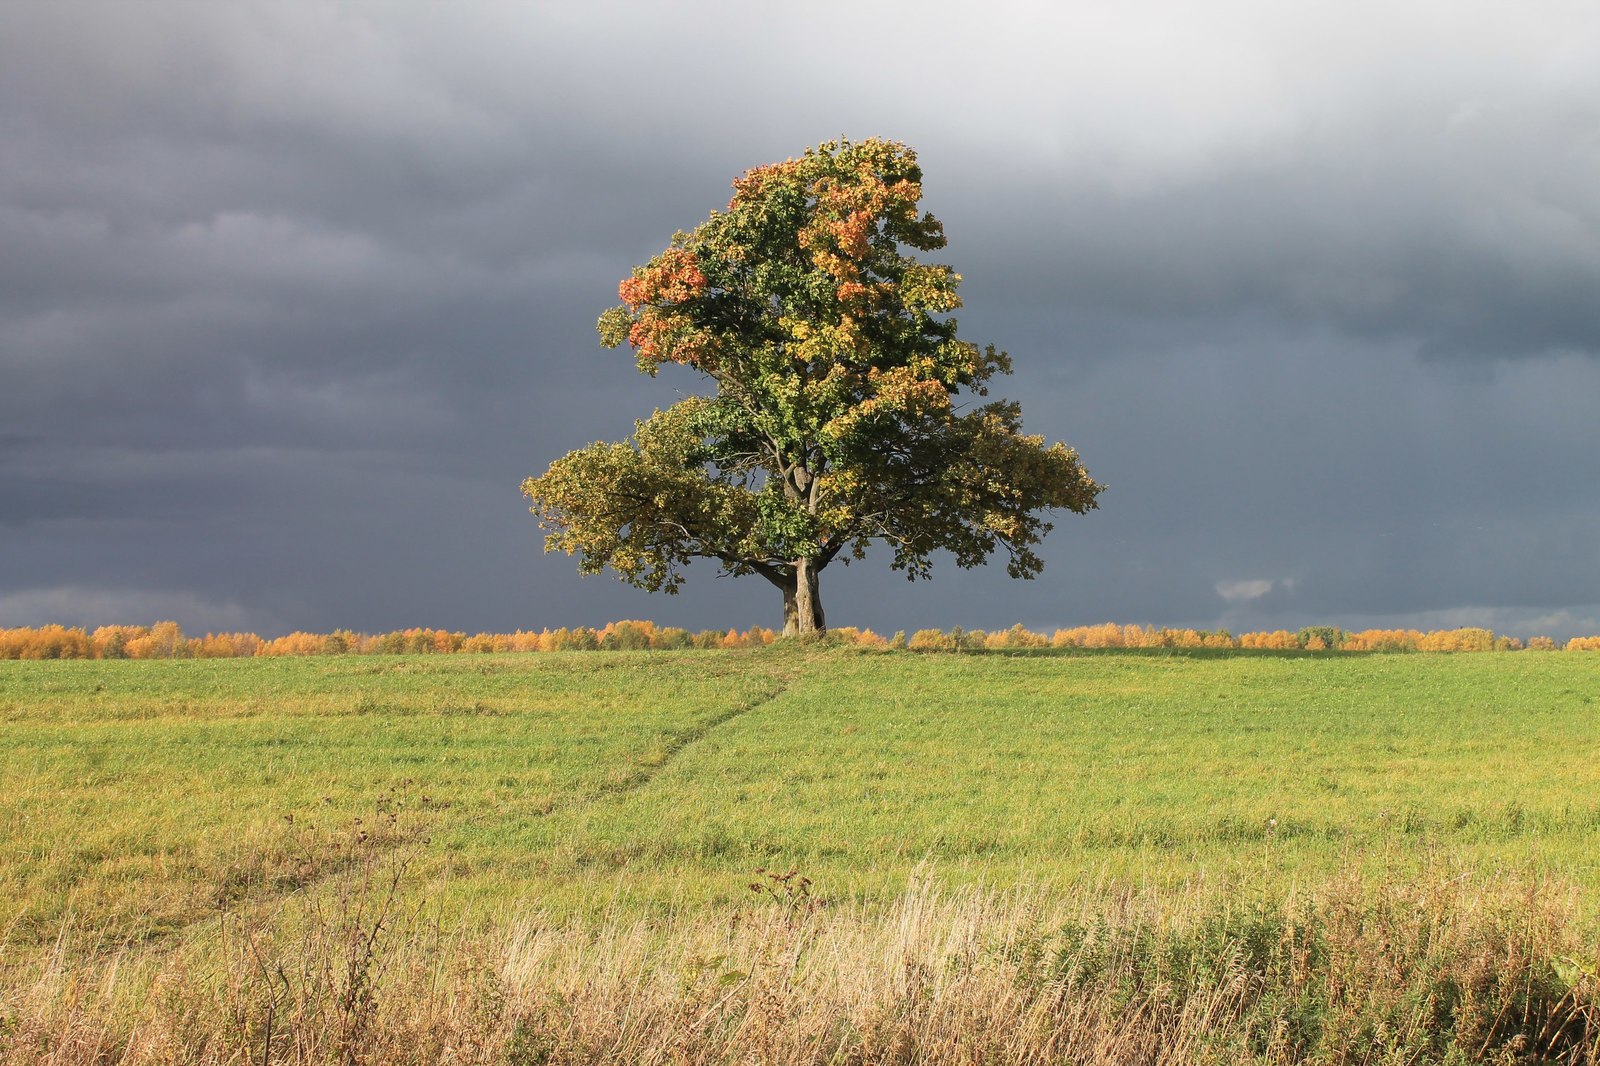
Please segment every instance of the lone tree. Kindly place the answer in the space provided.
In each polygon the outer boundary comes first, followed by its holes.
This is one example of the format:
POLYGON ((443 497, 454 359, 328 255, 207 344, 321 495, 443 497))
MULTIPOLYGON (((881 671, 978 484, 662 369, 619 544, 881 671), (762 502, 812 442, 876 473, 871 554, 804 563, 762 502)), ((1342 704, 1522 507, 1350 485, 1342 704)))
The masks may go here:
POLYGON ((603 313, 597 326, 605 347, 632 346, 640 371, 653 376, 665 362, 690 367, 715 386, 638 422, 633 439, 574 450, 522 486, 548 534, 545 548, 575 554, 585 575, 609 567, 638 588, 676 592, 691 558, 712 559, 731 575, 759 574, 783 592, 785 635, 825 629, 817 576, 836 559, 861 559, 874 540, 893 550, 893 567, 914 579, 928 576, 934 551, 950 551, 959 567, 974 567, 1004 548, 1010 576, 1030 579, 1043 568, 1034 547, 1052 527, 1039 512, 1093 510, 1100 490, 1069 447, 1022 433, 1020 407, 1004 400, 965 406, 963 396, 986 397, 990 378, 1011 371, 1007 354, 956 338, 959 274, 905 253, 943 248, 943 224, 919 209, 922 173, 911 148, 873 139, 825 143, 790 161, 755 168, 733 181, 733 200, 620 283, 621 304, 603 313))

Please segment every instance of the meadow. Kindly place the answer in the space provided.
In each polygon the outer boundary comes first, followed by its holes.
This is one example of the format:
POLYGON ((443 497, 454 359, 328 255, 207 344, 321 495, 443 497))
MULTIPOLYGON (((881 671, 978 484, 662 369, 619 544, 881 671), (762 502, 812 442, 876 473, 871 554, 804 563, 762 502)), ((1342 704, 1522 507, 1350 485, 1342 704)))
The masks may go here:
POLYGON ((921 654, 784 644, 743 651, 0 662, 0 1047, 11 1061, 745 1061, 886 1061, 1409 1061, 1594 1060, 1600 861, 1600 662, 1585 654, 1413 655, 1136 650, 921 654))

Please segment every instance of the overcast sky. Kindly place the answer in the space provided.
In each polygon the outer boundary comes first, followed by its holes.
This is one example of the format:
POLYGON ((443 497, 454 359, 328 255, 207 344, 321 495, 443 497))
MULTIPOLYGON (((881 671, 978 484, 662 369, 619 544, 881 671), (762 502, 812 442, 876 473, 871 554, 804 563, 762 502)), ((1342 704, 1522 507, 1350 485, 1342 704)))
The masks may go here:
POLYGON ((1130 622, 1234 628, 1482 624, 1517 635, 1600 633, 1600 6, 1585 2, 878 4, 569 4, 9 0, 0 24, 0 624, 180 621, 189 631, 428 627, 498 631, 645 617, 697 629, 781 622, 776 591, 696 565, 682 595, 653 597, 545 554, 518 484, 573 447, 628 435, 633 419, 702 386, 689 372, 641 378, 627 353, 600 349, 593 324, 628 271, 727 201, 732 176, 835 136, 895 138, 916 147, 963 286, 962 335, 1010 350, 1017 371, 997 392, 1022 400, 1028 430, 1071 443, 1107 490, 1098 513, 1060 518, 1039 580, 1012 582, 999 564, 909 584, 880 557, 823 575, 829 622, 895 629, 1130 622))

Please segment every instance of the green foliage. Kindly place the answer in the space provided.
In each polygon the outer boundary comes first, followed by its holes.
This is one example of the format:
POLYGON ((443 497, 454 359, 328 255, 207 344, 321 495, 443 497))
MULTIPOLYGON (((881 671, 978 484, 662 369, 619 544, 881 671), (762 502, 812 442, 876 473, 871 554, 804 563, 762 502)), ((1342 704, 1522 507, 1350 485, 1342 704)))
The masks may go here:
POLYGON ((890 546, 893 566, 914 578, 928 576, 935 551, 950 552, 958 566, 973 567, 1004 550, 1011 577, 1032 578, 1043 566, 1034 548, 1051 527, 1042 515, 1050 510, 1089 511, 1101 490, 1066 446, 1024 434, 1019 405, 999 400, 964 406, 966 399, 986 397, 992 377, 1011 371, 1007 354, 957 338, 958 274, 910 255, 944 247, 942 224, 919 208, 922 175, 913 151, 892 141, 833 142, 735 179, 732 202, 640 268, 618 288, 623 303, 600 316, 599 333, 608 347, 630 344, 645 374, 671 362, 700 372, 715 389, 637 422, 632 440, 575 450, 523 485, 548 533, 546 548, 576 555, 583 574, 610 568, 625 580, 649 591, 676 592, 691 558, 712 559, 730 574, 760 574, 785 592, 790 628, 822 628, 814 576, 838 557, 860 559, 874 541, 890 546))
POLYGON ((1315 650, 1337 650, 1344 644, 1345 634, 1343 630, 1329 626, 1313 626, 1304 628, 1299 632, 1297 639, 1299 646, 1304 649, 1315 650))

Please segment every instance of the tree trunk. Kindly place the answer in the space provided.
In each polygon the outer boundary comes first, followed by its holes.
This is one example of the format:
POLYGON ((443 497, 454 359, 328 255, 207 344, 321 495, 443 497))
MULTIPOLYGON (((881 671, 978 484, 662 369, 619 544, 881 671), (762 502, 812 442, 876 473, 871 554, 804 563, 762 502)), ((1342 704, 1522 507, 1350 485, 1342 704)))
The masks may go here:
POLYGON ((810 633, 823 633, 826 629, 824 614, 820 599, 817 570, 811 559, 796 559, 794 573, 783 586, 784 598, 784 636, 791 636, 810 633))

